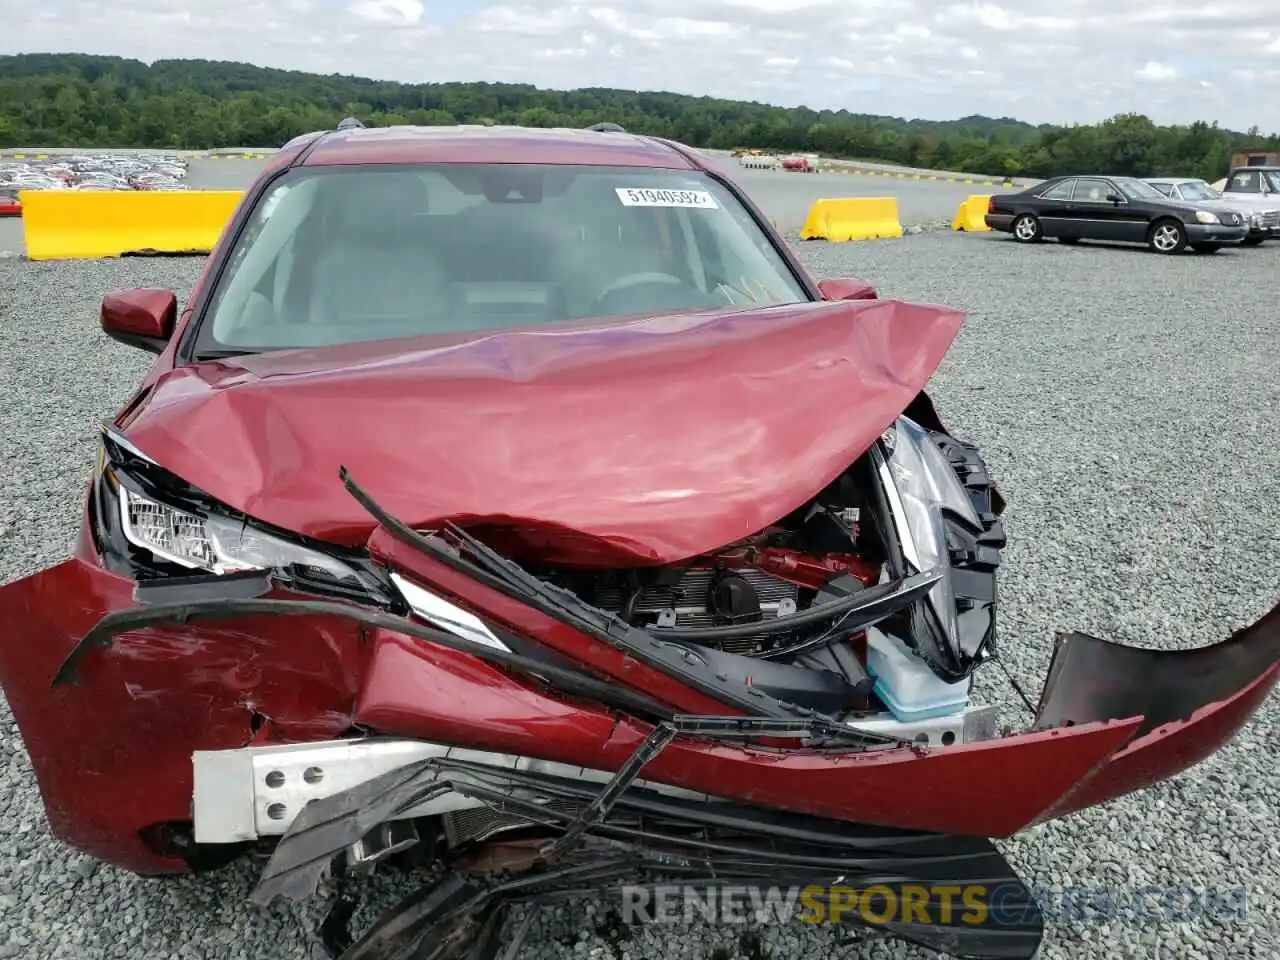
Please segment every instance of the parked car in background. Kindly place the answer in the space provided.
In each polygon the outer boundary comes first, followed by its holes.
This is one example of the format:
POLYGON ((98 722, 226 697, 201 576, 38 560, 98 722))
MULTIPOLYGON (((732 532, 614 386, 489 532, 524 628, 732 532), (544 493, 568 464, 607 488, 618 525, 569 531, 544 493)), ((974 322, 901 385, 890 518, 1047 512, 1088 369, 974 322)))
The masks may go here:
POLYGON ((1257 207, 1244 196, 1228 200, 1221 191, 1202 179, 1190 178, 1143 178, 1150 184, 1167 197, 1200 205, 1212 206, 1225 204, 1238 212, 1244 217, 1248 232, 1241 245, 1256 246, 1270 237, 1280 235, 1280 210, 1271 218, 1266 217, 1266 211, 1257 207))
POLYGON ((818 168, 808 157, 800 156, 793 156, 785 158, 782 162, 782 168, 787 171, 795 172, 814 173, 818 172, 818 168))
POLYGON ((1223 194, 1203 180, 1191 178, 1144 178, 1144 182, 1149 183, 1165 196, 1174 199, 1198 203, 1222 200, 1223 194))
POLYGON ((1016 193, 994 195, 989 202, 985 222, 991 229, 1011 233, 1018 242, 1033 243, 1047 237, 1069 244, 1084 240, 1143 243, 1159 254, 1176 254, 1189 247, 1199 252, 1214 252, 1226 245, 1240 244, 1248 232, 1244 216, 1228 206, 1173 200, 1139 178, 1090 175, 1056 177, 1016 193))
POLYGON ((180 158, 167 155, 138 155, 120 156, 105 154, 101 155, 61 155, 55 158, 30 160, 0 160, 0 189, 35 190, 79 189, 84 190, 156 190, 185 189, 186 163, 180 158))
POLYGON ((0 217, 5 217, 20 216, 22 208, 17 196, 17 189, 13 187, 0 187, 0 217))
POLYGON ((1260 225, 1263 229, 1263 236, 1251 236, 1246 241, 1246 245, 1257 245, 1267 238, 1280 237, 1280 166, 1244 166, 1232 168, 1222 185, 1223 199, 1229 203, 1246 202, 1260 214, 1260 225))

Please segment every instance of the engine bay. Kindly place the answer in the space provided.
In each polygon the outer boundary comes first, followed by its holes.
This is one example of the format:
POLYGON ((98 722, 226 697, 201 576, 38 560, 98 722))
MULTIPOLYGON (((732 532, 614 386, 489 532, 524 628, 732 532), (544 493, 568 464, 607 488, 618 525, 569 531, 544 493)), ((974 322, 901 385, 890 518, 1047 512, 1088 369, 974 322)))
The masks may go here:
POLYGON ((704 644, 729 653, 766 657, 784 643, 786 634, 777 630, 796 614, 812 608, 822 591, 835 581, 842 581, 846 590, 869 588, 881 580, 884 562, 883 551, 862 529, 863 504, 852 477, 846 473, 830 489, 789 516, 749 538, 677 566, 557 574, 552 580, 573 590, 592 605, 616 614, 632 626, 677 631, 681 637, 703 629, 704 644), (712 631, 707 628, 741 627, 759 623, 759 631, 712 631))
POLYGON ((874 679, 867 671, 864 618, 840 613, 864 595, 872 600, 876 587, 889 579, 887 533, 878 522, 870 485, 875 482, 869 459, 864 457, 808 502, 774 524, 745 539, 677 565, 609 570, 541 570, 538 577, 573 592, 585 602, 659 638, 683 645, 707 665, 728 676, 743 677, 773 696, 831 714, 880 710, 873 697, 874 679))
POLYGON ((688 659, 786 702, 834 716, 879 714, 910 723, 960 715, 967 709, 970 672, 993 652, 995 575, 1004 536, 990 503, 990 481, 976 452, 940 431, 927 431, 903 417, 885 436, 817 495, 769 527, 711 553, 674 565, 623 569, 539 570, 537 576, 660 641, 679 645, 688 659))

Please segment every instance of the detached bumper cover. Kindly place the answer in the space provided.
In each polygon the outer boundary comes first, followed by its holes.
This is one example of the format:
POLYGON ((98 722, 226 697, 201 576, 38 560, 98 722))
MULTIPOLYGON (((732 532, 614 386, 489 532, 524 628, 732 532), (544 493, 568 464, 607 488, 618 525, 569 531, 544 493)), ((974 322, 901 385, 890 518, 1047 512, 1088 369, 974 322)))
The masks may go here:
MULTIPOLYGON (((363 624, 339 615, 234 616, 134 625, 85 657, 78 685, 50 685, 68 655, 107 613, 136 609, 131 584, 82 559, 73 559, 0 589, 0 621, 11 626, 0 644, 0 677, 34 765, 55 834, 100 858, 143 873, 186 869, 182 862, 148 847, 138 833, 159 823, 190 821, 193 784, 191 756, 195 750, 229 750, 253 744, 332 741, 355 729, 616 771, 653 730, 651 724, 552 690, 468 653, 421 639, 418 622, 363 624)), ((1060 638, 1035 730, 1001 739, 937 748, 876 745, 836 749, 774 748, 681 735, 645 770, 648 780, 736 801, 821 817, 907 829, 995 837, 1119 796, 1181 771, 1228 742, 1275 686, 1280 655, 1280 612, 1274 611, 1220 645, 1184 652, 1141 651, 1074 634, 1060 638)), ((407 548, 395 553, 393 567, 403 576, 473 611, 497 629, 514 627, 528 638, 554 640, 565 650, 598 649, 597 676, 617 670, 616 688, 641 667, 623 654, 407 548)))
POLYGON ((1180 651, 1160 651, 1119 645, 1078 633, 1059 635, 1038 711, 1036 729, 1047 729, 1067 724, 1082 725, 1128 717, 1142 717, 1131 741, 1036 820, 1042 821, 1109 800, 1169 777, 1202 760, 1231 739, 1267 697, 1280 675, 1280 609, 1279 605, 1255 623, 1213 646, 1180 651))

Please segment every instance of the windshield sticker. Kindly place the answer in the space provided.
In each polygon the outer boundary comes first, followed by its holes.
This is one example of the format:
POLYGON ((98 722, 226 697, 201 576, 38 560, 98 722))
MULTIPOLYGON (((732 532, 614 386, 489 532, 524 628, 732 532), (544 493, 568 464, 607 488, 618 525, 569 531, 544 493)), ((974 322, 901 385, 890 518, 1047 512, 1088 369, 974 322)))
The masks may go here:
POLYGON ((671 207, 709 209, 719 209, 718 203, 709 192, 698 190, 683 190, 640 188, 616 188, 616 193, 622 205, 630 207, 671 207))

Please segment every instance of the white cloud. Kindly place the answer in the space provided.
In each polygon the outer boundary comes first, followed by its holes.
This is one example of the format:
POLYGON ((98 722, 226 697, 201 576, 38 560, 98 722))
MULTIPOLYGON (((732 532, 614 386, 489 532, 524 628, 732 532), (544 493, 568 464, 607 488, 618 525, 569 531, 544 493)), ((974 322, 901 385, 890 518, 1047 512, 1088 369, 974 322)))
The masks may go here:
POLYGON ((1099 0, 548 0, 135 0, 0 0, 0 36, 0 53, 66 51, 114 54, 146 60, 187 57, 240 60, 277 67, 406 81, 503 80, 563 88, 594 86, 663 90, 912 117, 953 118, 973 113, 1016 116, 1034 122, 1093 121, 1121 112, 1146 112, 1159 122, 1214 120, 1237 129, 1280 130, 1280 100, 1233 95, 1232 70, 1272 78, 1280 48, 1275 11, 1256 0, 1106 2, 1099 0))
POLYGON ((1135 75, 1141 80, 1152 81, 1162 81, 1171 80, 1177 77, 1177 70, 1171 66, 1154 61, 1148 61, 1143 67, 1136 71, 1135 75))
POLYGON ((350 7, 351 13, 358 17, 381 23, 418 23, 424 11, 424 3, 419 0, 355 0, 350 7))

